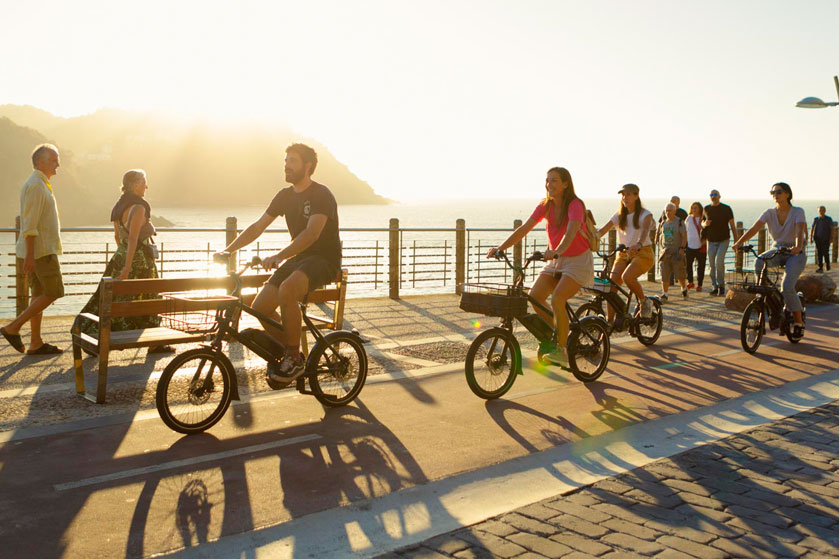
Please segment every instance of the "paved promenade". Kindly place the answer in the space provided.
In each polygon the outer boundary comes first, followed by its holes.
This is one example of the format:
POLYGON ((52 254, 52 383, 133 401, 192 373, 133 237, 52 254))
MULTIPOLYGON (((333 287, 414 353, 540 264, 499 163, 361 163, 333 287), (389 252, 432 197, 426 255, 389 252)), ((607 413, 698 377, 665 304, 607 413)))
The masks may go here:
MULTIPOLYGON (((228 349, 236 367, 242 400, 233 404, 223 420, 205 435, 184 438, 163 426, 154 407, 155 382, 171 356, 147 356, 145 350, 116 352, 110 369, 107 405, 98 406, 74 395, 71 354, 33 359, 0 345, 0 545, 7 557, 373 557, 377 556, 632 557, 818 557, 836 547, 838 496, 836 403, 839 398, 839 305, 819 304, 808 306, 807 337, 798 345, 769 333, 755 356, 745 354, 738 343, 740 312, 725 310, 722 299, 694 293, 687 302, 673 297, 664 307, 666 332, 648 349, 629 337, 614 337, 610 365, 599 381, 584 386, 567 373, 535 363, 536 342, 519 328, 526 368, 506 397, 489 403, 472 395, 463 377, 463 360, 472 337, 495 321, 458 310, 458 297, 449 294, 387 299, 349 300, 345 322, 369 339, 370 377, 358 400, 346 408, 324 409, 314 399, 291 390, 271 391, 264 381, 264 362, 234 343, 228 349)), ((45 320, 46 340, 69 350, 69 318, 45 320)), ((90 383, 96 377, 95 359, 84 359, 90 383)))

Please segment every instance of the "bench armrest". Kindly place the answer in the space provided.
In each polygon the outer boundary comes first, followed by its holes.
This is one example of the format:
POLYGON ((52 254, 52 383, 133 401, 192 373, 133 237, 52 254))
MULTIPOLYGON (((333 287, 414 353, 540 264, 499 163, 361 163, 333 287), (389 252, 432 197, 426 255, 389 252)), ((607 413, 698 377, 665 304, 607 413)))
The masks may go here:
POLYGON ((90 313, 80 313, 78 316, 89 320, 98 324, 100 320, 98 316, 90 313))

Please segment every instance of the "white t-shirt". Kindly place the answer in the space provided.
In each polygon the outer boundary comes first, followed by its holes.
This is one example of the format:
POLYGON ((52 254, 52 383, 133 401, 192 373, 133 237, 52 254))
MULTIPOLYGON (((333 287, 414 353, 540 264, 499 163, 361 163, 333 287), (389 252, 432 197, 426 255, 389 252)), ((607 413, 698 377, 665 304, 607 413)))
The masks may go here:
POLYGON ((685 223, 687 230, 687 247, 693 249, 700 249, 702 245, 702 240, 700 234, 701 226, 701 217, 688 216, 685 223))
POLYGON ((644 227, 645 221, 653 216, 649 210, 643 210, 639 216, 639 222, 640 229, 634 228, 634 213, 627 214, 626 230, 621 230, 618 226, 620 217, 620 213, 615 213, 610 220, 614 225, 617 230, 617 236, 618 244, 623 244, 628 247, 635 245, 640 241, 642 246, 650 246, 652 242, 649 235, 644 239, 640 239, 641 235, 641 231, 644 227))
POLYGON ((792 206, 783 225, 779 224, 776 208, 767 209, 758 220, 765 223, 775 243, 779 245, 792 246, 795 244, 795 237, 796 225, 799 223, 804 223, 806 229, 806 219, 804 210, 799 207, 792 206))

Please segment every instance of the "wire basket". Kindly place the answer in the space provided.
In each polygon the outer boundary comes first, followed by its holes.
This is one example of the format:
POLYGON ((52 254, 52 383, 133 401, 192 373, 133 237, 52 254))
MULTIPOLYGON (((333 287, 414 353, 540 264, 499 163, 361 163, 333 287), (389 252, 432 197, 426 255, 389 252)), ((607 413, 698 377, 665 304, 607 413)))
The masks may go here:
POLYGON ((510 318, 522 316, 528 313, 528 299, 520 287, 505 284, 483 283, 463 283, 461 296, 460 307, 464 311, 499 317, 510 318))
POLYGON ((161 326, 191 334, 213 333, 218 327, 216 316, 219 309, 232 302, 239 301, 236 297, 225 295, 202 296, 186 293, 166 293, 162 294, 164 301, 164 312, 159 315, 161 319, 161 326))
MULTIPOLYGON (((753 271, 743 271, 741 272, 731 272, 727 273, 727 284, 737 288, 744 289, 758 284, 758 275, 753 271)), ((766 271, 768 280, 775 285, 779 285, 784 272, 783 268, 777 267, 773 267, 766 271)))

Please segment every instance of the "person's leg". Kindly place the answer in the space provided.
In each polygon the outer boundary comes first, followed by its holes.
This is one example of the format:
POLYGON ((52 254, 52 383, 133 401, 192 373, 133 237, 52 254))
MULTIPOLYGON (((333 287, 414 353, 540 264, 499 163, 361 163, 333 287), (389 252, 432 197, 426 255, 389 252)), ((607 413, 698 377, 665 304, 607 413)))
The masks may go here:
POLYGON ((697 256, 698 250, 688 248, 686 251, 686 270, 687 280, 690 287, 692 287, 694 283, 693 264, 697 256))
POLYGON ((697 269, 697 290, 701 290, 703 283, 705 275, 706 261, 707 256, 705 252, 700 251, 697 256, 698 260, 697 269))
POLYGON ((712 282, 712 287, 715 291, 717 288, 716 277, 717 279, 716 270, 717 262, 716 257, 720 247, 720 243, 716 242, 712 242, 708 241, 707 253, 709 268, 709 276, 712 282))
POLYGON ((643 289, 637 278, 646 273, 649 269, 649 267, 639 260, 633 260, 626 268, 621 277, 631 292, 634 293, 640 302, 644 301, 645 297, 643 289))
MULTIPOLYGON (((613 267, 610 277, 610 280, 617 285, 623 285, 623 281, 622 277, 625 270, 629 263, 627 259, 618 259, 613 267)), ((615 310, 607 301, 607 321, 611 324, 614 322, 615 310)), ((615 288, 613 292, 617 291, 615 288)))
POLYGON ((725 293, 725 257, 729 244, 730 240, 720 241, 716 256, 716 283, 721 295, 725 293))
POLYGON ((569 329, 569 319, 566 308, 566 302, 579 291, 581 285, 571 277, 564 274, 557 284, 553 292, 551 300, 552 307, 555 319, 555 325, 557 332, 557 348, 565 357, 563 365, 568 366, 566 349, 569 329))
MULTIPOLYGON (((266 283, 260 290, 253 302, 252 306, 254 309, 276 321, 281 322, 281 318, 277 311, 279 304, 279 288, 271 283, 266 283)), ((282 342, 284 338, 284 330, 276 328, 267 322, 260 320, 260 322, 266 332, 276 339, 282 342)))
POLYGON ((803 252, 796 255, 792 255, 787 258, 785 264, 785 268, 782 283, 782 293, 784 300, 786 309, 793 313, 795 318, 795 322, 799 324, 802 322, 802 308, 794 285, 806 266, 806 253, 803 252))
MULTIPOLYGON (((546 306, 548 297, 552 293, 559 280, 551 274, 543 273, 538 276, 528 293, 535 299, 546 306)), ((549 324, 553 324, 553 318, 547 313, 534 306, 534 312, 546 320, 549 324)))
POLYGON ((660 273, 662 289, 662 292, 666 299, 671 282, 670 279, 673 275, 673 267, 669 255, 664 255, 660 263, 660 273))
POLYGON ((306 274, 299 270, 294 272, 280 285, 278 293, 280 310, 284 329, 284 335, 281 339, 290 354, 298 355, 302 328, 302 314, 300 308, 300 303, 309 291, 309 279, 306 274))

